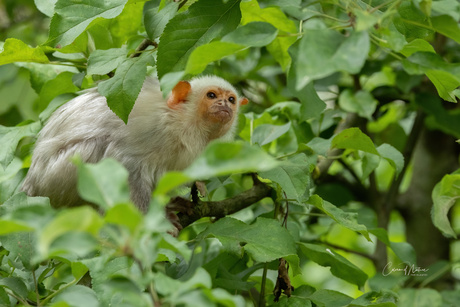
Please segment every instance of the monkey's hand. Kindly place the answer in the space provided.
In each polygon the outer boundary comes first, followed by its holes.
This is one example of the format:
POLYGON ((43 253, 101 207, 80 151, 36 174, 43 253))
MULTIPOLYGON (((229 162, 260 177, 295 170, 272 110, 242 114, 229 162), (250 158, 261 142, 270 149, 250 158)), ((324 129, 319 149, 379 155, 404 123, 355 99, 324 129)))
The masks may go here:
POLYGON ((183 227, 180 223, 180 220, 177 214, 177 212, 188 215, 192 215, 193 211, 194 203, 188 200, 181 197, 174 197, 166 206, 166 216, 169 221, 174 225, 176 229, 170 232, 173 236, 177 237, 179 231, 183 229, 183 227))

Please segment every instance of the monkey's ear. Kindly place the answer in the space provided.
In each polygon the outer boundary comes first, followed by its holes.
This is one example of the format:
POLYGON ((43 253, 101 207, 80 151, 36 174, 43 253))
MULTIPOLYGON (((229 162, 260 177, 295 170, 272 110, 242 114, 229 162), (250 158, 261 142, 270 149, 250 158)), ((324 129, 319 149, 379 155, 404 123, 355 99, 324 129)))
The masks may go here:
POLYGON ((171 108, 173 109, 177 109, 181 103, 185 102, 188 95, 191 89, 191 86, 189 82, 185 81, 179 81, 175 86, 172 91, 170 96, 167 101, 167 105, 171 108))
POLYGON ((240 99, 240 105, 245 105, 249 103, 247 102, 249 102, 247 98, 243 97, 240 99))

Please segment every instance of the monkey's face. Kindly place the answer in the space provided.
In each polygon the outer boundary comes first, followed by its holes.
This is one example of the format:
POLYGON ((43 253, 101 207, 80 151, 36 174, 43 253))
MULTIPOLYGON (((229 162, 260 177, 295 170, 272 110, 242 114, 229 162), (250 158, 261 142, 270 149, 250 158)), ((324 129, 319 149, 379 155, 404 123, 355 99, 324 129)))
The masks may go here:
POLYGON ((200 111, 203 117, 208 120, 214 123, 219 123, 223 125, 228 123, 233 120, 234 116, 237 112, 237 103, 238 103, 236 94, 232 91, 215 86, 211 86, 204 89, 201 99, 200 107, 200 111))

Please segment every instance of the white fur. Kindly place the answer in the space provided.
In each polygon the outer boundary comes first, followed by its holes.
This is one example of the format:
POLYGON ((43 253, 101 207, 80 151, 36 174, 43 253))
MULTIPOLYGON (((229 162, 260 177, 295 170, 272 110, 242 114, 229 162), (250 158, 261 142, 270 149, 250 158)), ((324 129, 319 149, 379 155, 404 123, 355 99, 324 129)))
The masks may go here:
MULTIPOLYGON (((77 176, 75 166, 68 160, 78 153, 85 162, 95 163, 106 157, 113 157, 122 163, 130 173, 131 198, 141 210, 146 211, 156 180, 167 170, 181 170, 190 165, 212 139, 213 127, 205 125, 196 117, 197 109, 196 96, 208 86, 217 86, 238 93, 227 81, 215 76, 204 76, 190 80, 192 90, 187 99, 177 111, 168 107, 163 97, 156 79, 147 78, 131 113, 127 125, 108 108, 105 98, 93 90, 75 98, 59 108, 51 117, 40 133, 34 151, 31 165, 22 189, 32 196, 49 196, 53 206, 76 206, 83 202, 77 194, 76 184, 77 176)), ((222 138, 227 139, 233 138, 236 120, 222 138)))

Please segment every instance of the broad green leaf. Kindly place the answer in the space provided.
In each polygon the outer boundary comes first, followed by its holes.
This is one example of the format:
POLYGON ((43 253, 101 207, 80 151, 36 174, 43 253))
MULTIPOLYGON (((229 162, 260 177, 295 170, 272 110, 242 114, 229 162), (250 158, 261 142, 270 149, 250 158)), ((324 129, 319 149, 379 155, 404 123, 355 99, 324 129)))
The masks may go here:
POLYGON ((288 124, 283 125, 279 125, 263 124, 258 126, 254 129, 252 141, 253 144, 259 144, 261 147, 272 142, 288 132, 291 127, 291 122, 286 123, 288 124))
POLYGON ((9 165, 14 158, 15 152, 18 145, 21 140, 26 137, 31 137, 36 135, 41 128, 41 122, 34 122, 29 124, 21 125, 14 127, 4 127, 0 126, 0 142, 3 146, 0 146, 0 162, 4 170, 9 165))
POLYGON ((188 182, 190 182, 194 180, 190 177, 180 172, 178 172, 172 171, 165 174, 160 180, 157 185, 155 189, 155 194, 158 195, 163 195, 167 193, 173 189, 188 182))
POLYGON ((374 229, 369 229, 369 232, 374 235, 389 248, 391 248, 397 257, 404 263, 411 265, 417 263, 416 254, 414 248, 409 244, 405 242, 391 242, 389 239, 388 234, 386 230, 382 228, 376 228, 374 229))
POLYGON ((426 74, 435 86, 440 96, 447 101, 456 102, 454 91, 456 88, 460 86, 460 65, 448 63, 437 54, 430 52, 417 52, 402 62, 405 70, 410 74, 426 74))
MULTIPOLYGON (((388 66, 384 66, 381 70, 374 73, 368 78, 360 76, 360 81, 363 85, 364 90, 370 93, 378 87, 387 86, 395 86, 396 82, 397 75, 393 69, 388 66)), ((361 91, 357 92, 360 93, 361 91)))
POLYGON ((190 165, 183 173, 190 178, 195 180, 206 179, 212 177, 238 173, 249 172, 265 171, 277 166, 278 162, 264 151, 256 146, 252 146, 245 142, 235 142, 231 143, 217 142, 212 142, 205 150, 203 154, 190 165))
POLYGON ((192 277, 185 281, 180 281, 172 278, 160 272, 155 274, 156 289, 160 294, 165 295, 178 294, 182 294, 191 290, 198 288, 203 288, 208 289, 212 287, 212 280, 209 274, 206 270, 202 268, 198 268, 192 277))
POLYGON ((39 236, 39 252, 45 257, 51 244, 59 237, 70 232, 86 232, 92 235, 96 235, 101 227, 102 227, 103 221, 98 212, 91 208, 86 206, 82 206, 84 207, 70 208, 60 212, 42 231, 39 236))
POLYGON ((319 289, 311 295, 308 298, 318 306, 347 306, 353 299, 353 298, 340 292, 332 290, 324 289, 319 289))
POLYGON ((398 306, 411 307, 442 307, 442 299, 441 294, 437 291, 433 289, 414 289, 406 288, 399 291, 398 290, 399 296, 398 306))
POLYGON ((126 58, 127 54, 127 50, 124 48, 114 48, 106 50, 96 50, 91 53, 88 59, 88 63, 87 72, 90 75, 96 74, 101 75, 107 74, 112 71, 116 69, 126 58))
POLYGON ((130 204, 118 204, 108 210, 104 218, 105 222, 126 226, 133 234, 137 228, 142 225, 142 215, 137 208, 130 204))
POLYGON ((368 276, 364 272, 341 255, 334 252, 330 249, 320 245, 312 244, 302 243, 299 245, 304 255, 305 255, 311 260, 317 263, 322 266, 329 266, 333 275, 344 280, 362 287, 368 278, 368 276))
MULTIPOLYGON (((399 302, 399 296, 395 293, 389 290, 383 290, 378 292, 376 291, 372 291, 365 293, 356 299, 351 302, 348 306, 351 307, 365 307, 369 306, 382 307, 397 307, 396 303, 399 302)), ((405 307, 409 305, 407 305, 399 305, 405 307)))
POLYGON ((78 92, 79 88, 75 86, 72 79, 74 74, 70 72, 62 72, 53 79, 46 82, 42 87, 40 92, 39 109, 41 111, 45 110, 51 101, 56 97, 63 94, 69 93, 73 93, 78 92))
POLYGON ((59 45, 62 47, 72 43, 95 19, 100 18, 110 19, 116 17, 122 12, 124 7, 128 0, 114 0, 110 1, 98 0, 84 0, 76 2, 69 0, 57 0, 55 7, 55 14, 51 20, 49 36, 48 40, 45 44, 54 46, 59 45))
POLYGON ((117 69, 114 77, 100 83, 98 87, 99 93, 107 98, 107 104, 112 111, 126 123, 128 122, 129 115, 139 94, 145 79, 147 70, 146 65, 153 65, 153 58, 150 53, 146 53, 139 57, 125 59, 117 69))
POLYGON ((96 164, 84 164, 79 161, 75 161, 78 168, 78 192, 82 198, 101 207, 102 209, 107 210, 116 204, 129 202, 128 171, 117 161, 111 158, 107 158, 96 164))
POLYGON ((458 43, 460 43, 460 30, 459 26, 458 21, 454 20, 451 16, 447 15, 441 15, 443 16, 438 16, 431 18, 431 22, 432 26, 435 30, 443 35, 452 39, 458 43))
POLYGON ((350 90, 351 89, 346 89, 340 94, 339 99, 339 104, 341 108, 348 112, 356 113, 362 117, 369 119, 371 119, 374 112, 375 112, 378 102, 369 92, 361 90, 355 93, 350 90))
MULTIPOLYGON (((313 82, 308 83, 306 86, 299 90, 298 91, 296 87, 297 77, 297 69, 290 69, 288 76, 288 85, 289 89, 293 95, 299 99, 301 103, 300 110, 300 121, 306 121, 312 118, 318 118, 324 110, 326 106, 325 102, 319 97, 315 89, 313 82)), ((293 58, 297 58, 296 53, 301 52, 298 48, 298 45, 294 45, 290 50, 291 54, 293 54, 293 58)))
POLYGON ((445 100, 452 102, 457 102, 456 96, 454 91, 460 86, 460 76, 456 76, 449 72, 440 70, 427 70, 425 73, 426 75, 431 81, 436 88, 438 92, 439 96, 445 100))
POLYGON ((142 13, 144 5, 144 1, 128 1, 123 10, 116 18, 110 20, 104 21, 110 23, 110 27, 109 29, 115 46, 120 47, 124 44, 129 42, 132 38, 138 35, 139 31, 143 31, 144 29, 142 26, 142 13))
POLYGON ((379 18, 377 14, 374 12, 372 13, 366 10, 357 9, 354 12, 356 16, 356 31, 364 31, 372 28, 379 22, 379 18))
POLYGON ((409 57, 413 54, 417 52, 429 52, 436 53, 432 45, 425 40, 421 39, 415 39, 404 46, 404 48, 400 51, 404 56, 409 57))
POLYGON ((362 172, 361 179, 363 180, 369 177, 370 174, 379 166, 380 162, 380 157, 373 154, 365 153, 364 152, 361 161, 362 172))
POLYGON ((290 69, 295 69, 297 78, 296 89, 299 90, 312 81, 326 77, 337 71, 344 71, 353 74, 358 73, 363 66, 368 54, 370 46, 369 38, 366 31, 358 32, 352 32, 350 36, 346 37, 333 30, 327 29, 307 29, 301 39, 290 48, 294 66, 290 69))
POLYGON ((358 224, 357 219, 357 213, 346 212, 330 203, 322 199, 317 195, 312 195, 308 201, 308 203, 313 205, 319 209, 330 217, 335 221, 344 227, 362 234, 368 241, 371 241, 367 228, 363 224, 358 224))
POLYGON ((78 303, 78 306, 93 307, 99 307, 100 304, 97 298, 96 294, 92 288, 86 287, 82 285, 75 285, 65 289, 61 291, 53 298, 52 302, 54 303, 62 301, 65 302, 69 302, 73 305, 78 303))
POLYGON ((26 299, 28 294, 27 286, 25 284, 23 280, 17 277, 5 277, 0 279, 0 287, 4 287, 9 289, 12 291, 22 299, 26 299))
POLYGON ((14 221, 6 220, 0 220, 0 235, 5 235, 17 232, 28 232, 33 230, 33 228, 23 223, 14 221))
POLYGON ((222 38, 221 42, 226 42, 238 44, 250 47, 261 47, 265 46, 269 44, 277 37, 278 31, 274 26, 269 23, 265 22, 252 22, 239 27, 222 38))
POLYGON ((159 37, 163 32, 168 22, 173 18, 177 11, 179 6, 179 2, 168 2, 165 6, 160 9, 161 4, 162 0, 147 1, 144 6, 144 25, 147 33, 150 39, 153 40, 159 37))
POLYGON ((281 162, 280 166, 276 167, 271 170, 258 173, 262 177, 278 183, 286 194, 288 198, 296 198, 300 203, 303 199, 310 185, 310 165, 307 158, 303 153, 287 161, 281 162))
POLYGON ((402 154, 395 148, 392 146, 388 144, 381 144, 377 149, 381 157, 385 159, 392 165, 395 170, 396 174, 396 176, 398 176, 404 166, 404 158, 402 154))
POLYGON ((432 195, 433 204, 432 213, 432 219, 433 223, 445 236, 450 237, 457 238, 457 235, 453 229, 450 222, 449 217, 449 211, 455 204, 459 203, 460 195, 460 174, 457 172, 453 174, 445 175, 441 181, 437 184, 433 190, 432 195))
POLYGON ((57 0, 34 0, 34 2, 38 10, 49 17, 52 17, 54 13, 54 7, 57 0))
POLYGON ((203 239, 210 236, 215 237, 224 245, 225 249, 238 255, 242 256, 245 250, 256 262, 269 262, 283 257, 289 262, 293 271, 294 275, 300 274, 299 261, 294 240, 290 234, 278 221, 259 217, 254 224, 248 225, 241 221, 228 217, 224 217, 208 227, 200 236, 203 239))
POLYGON ((245 1, 241 3, 242 21, 240 22, 244 25, 254 22, 264 22, 269 23, 279 30, 281 35, 277 37, 274 41, 267 46, 267 50, 272 54, 276 61, 280 64, 283 69, 287 69, 291 62, 291 58, 288 52, 289 47, 298 39, 294 36, 290 36, 290 34, 297 33, 298 31, 294 21, 288 18, 280 8, 275 6, 271 7, 261 8, 256 0, 252 0, 250 1, 245 1))
POLYGON ((241 15, 239 7, 240 0, 229 0, 225 2, 213 0, 203 0, 193 3, 186 12, 177 15, 169 21, 161 37, 158 49, 157 59, 158 63, 157 69, 160 80, 166 73, 181 71, 185 68, 188 58, 195 48, 208 43, 214 39, 221 37, 235 29, 239 25, 241 15))
POLYGON ((61 235, 54 240, 50 245, 48 251, 47 257, 50 258, 61 256, 72 259, 73 257, 84 258, 92 255, 97 252, 100 247, 100 242, 92 235, 90 233, 78 231, 70 231, 61 235))
POLYGON ((416 96, 415 102, 428 116, 427 120, 429 121, 431 127, 434 127, 446 133, 454 136, 460 139, 460 114, 457 112, 448 110, 443 106, 439 97, 434 95, 421 94, 416 96))
POLYGON ((28 62, 45 63, 49 63, 49 60, 41 48, 39 47, 32 48, 20 40, 13 38, 7 38, 4 44, 2 52, 0 54, 0 65, 17 62, 28 62))
POLYGON ((208 64, 221 59, 225 57, 233 54, 246 48, 245 46, 229 42, 218 41, 199 46, 191 53, 189 57, 185 69, 185 73, 195 75, 203 72, 208 64))
POLYGON ((88 268, 83 263, 79 262, 72 262, 71 265, 72 274, 76 280, 78 280, 84 276, 88 271, 88 268))
POLYGON ((398 12, 399 14, 393 17, 393 21, 396 28, 400 33, 404 35, 407 41, 410 41, 417 38, 425 38, 434 33, 430 27, 420 26, 421 25, 426 25, 430 24, 429 17, 425 16, 413 3, 412 1, 403 1, 398 7, 398 12))
POLYGON ((358 128, 354 127, 353 128, 349 128, 341 132, 334 137, 330 146, 334 148, 345 149, 350 149, 359 150, 373 154, 380 155, 375 146, 371 139, 358 128))

